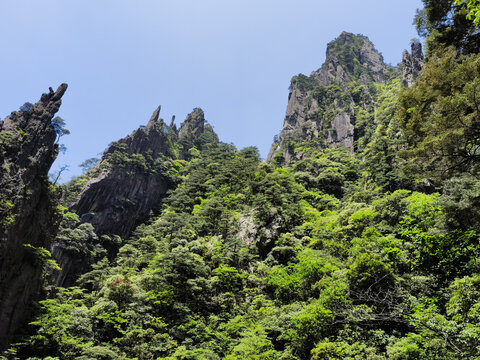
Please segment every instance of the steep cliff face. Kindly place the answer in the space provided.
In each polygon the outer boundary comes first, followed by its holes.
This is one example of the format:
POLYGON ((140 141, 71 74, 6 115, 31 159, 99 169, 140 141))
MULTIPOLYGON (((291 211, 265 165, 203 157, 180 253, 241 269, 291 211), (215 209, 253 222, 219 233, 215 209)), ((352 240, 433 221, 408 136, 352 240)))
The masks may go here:
POLYGON ((76 233, 71 236, 81 238, 82 247, 92 249, 98 245, 105 247, 102 235, 117 235, 123 238, 128 237, 137 226, 145 221, 151 212, 159 211, 162 199, 168 191, 177 185, 175 159, 185 160, 191 157, 190 151, 194 146, 199 150, 218 143, 218 138, 211 127, 206 125, 203 111, 198 108, 189 114, 178 131, 173 121, 168 127, 160 116, 160 107, 157 107, 146 127, 141 127, 128 136, 110 145, 104 154, 100 162, 92 171, 89 179, 85 184, 74 202, 70 205, 70 210, 78 215, 82 224, 72 229, 63 229, 65 242, 60 235, 50 250, 62 269, 54 275, 54 286, 71 286, 79 275, 88 270, 91 261, 85 249, 71 249, 69 230, 76 233))
POLYGON ((58 153, 58 146, 55 142, 56 133, 52 123, 53 116, 60 109, 61 99, 67 88, 67 84, 63 84, 54 92, 51 88, 49 93, 42 95, 40 101, 33 105, 26 103, 20 111, 12 112, 0 125, 0 162, 2 169, 0 177, 0 347, 6 345, 14 333, 25 324, 31 314, 32 301, 38 294, 41 287, 44 251, 54 236, 58 227, 59 215, 56 210, 57 198, 53 189, 49 187, 48 172, 58 153))
POLYGON ((325 63, 308 77, 301 74, 292 78, 284 124, 280 134, 275 140, 268 155, 267 160, 275 158, 281 163, 287 163, 308 155, 308 148, 343 147, 354 153, 358 144, 354 142, 365 134, 365 124, 359 116, 363 112, 373 107, 373 98, 374 88, 370 84, 384 81, 387 68, 381 55, 376 50, 367 37, 344 32, 338 38, 328 44, 325 63), (293 147, 300 142, 309 144, 299 151, 293 147))
POLYGON ((88 222, 93 225, 97 233, 102 234, 108 233, 115 234, 125 237, 142 221, 149 211, 159 205, 159 201, 169 188, 168 178, 156 168, 154 162, 168 154, 170 144, 175 133, 159 118, 160 108, 157 108, 152 116, 146 127, 138 129, 128 136, 112 144, 105 153, 97 168, 98 174, 89 180, 85 185, 76 202, 72 205, 71 210, 78 214, 82 222, 88 222))
POLYGON ((419 74, 423 67, 424 59, 421 42, 416 41, 411 44, 411 51, 410 53, 405 49, 402 55, 402 62, 403 82, 405 87, 409 87, 412 86, 419 74))
POLYGON ((196 109, 188 115, 178 132, 173 122, 169 127, 159 118, 160 106, 153 114, 146 127, 134 131, 131 135, 112 144, 106 152, 96 169, 97 174, 86 183, 77 200, 71 207, 72 211, 78 214, 83 222, 91 223, 98 234, 116 234, 126 238, 138 224, 144 221, 149 212, 158 209, 162 198, 168 190, 174 186, 169 170, 172 165, 172 161, 178 158, 185 159, 188 155, 188 151, 192 146, 202 146, 202 139, 209 131, 216 137, 210 127, 205 125, 204 112, 200 109, 196 109))

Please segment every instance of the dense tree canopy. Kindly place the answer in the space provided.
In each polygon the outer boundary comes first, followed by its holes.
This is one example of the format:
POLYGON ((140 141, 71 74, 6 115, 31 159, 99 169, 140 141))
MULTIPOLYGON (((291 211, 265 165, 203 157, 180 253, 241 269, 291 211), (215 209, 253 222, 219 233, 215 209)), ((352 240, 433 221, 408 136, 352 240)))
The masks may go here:
POLYGON ((441 52, 437 52, 426 64, 422 74, 413 87, 404 91, 399 99, 399 113, 400 123, 405 131, 405 135, 412 148, 406 151, 414 159, 409 165, 416 168, 417 173, 439 178, 467 171, 477 174, 480 152, 480 105, 479 101, 480 87, 480 55, 472 55, 468 57, 459 56, 453 48, 449 48, 441 52))
POLYGON ((422 0, 424 4, 424 8, 418 12, 415 21, 419 33, 422 37, 426 37, 428 55, 432 54, 440 47, 451 46, 455 46, 461 54, 472 54, 480 52, 480 35, 478 29, 472 21, 467 18, 478 5, 475 1, 467 1, 466 5, 464 1, 446 0, 422 0))
MULTIPOLYGON (((239 149, 219 141, 211 128, 196 143, 185 140, 157 158, 128 153, 120 145, 114 148, 103 165, 90 158, 83 165, 87 173, 62 186, 64 205, 56 210, 64 215, 55 242, 82 261, 82 269, 73 275, 74 287, 64 288, 45 287, 49 294, 39 303, 35 318, 21 336, 0 358, 40 360, 69 359, 203 359, 256 359, 289 360, 302 359, 393 360, 434 359, 479 359, 480 313, 480 63, 478 31, 467 15, 478 17, 478 1, 424 0, 425 7, 417 18, 419 28, 427 37, 429 56, 417 81, 409 88, 404 88, 399 71, 394 70, 382 84, 351 82, 342 87, 317 88, 312 96, 331 97, 329 104, 335 104, 335 96, 354 98, 357 143, 353 153, 341 148, 324 148, 302 138, 291 138, 292 154, 309 154, 287 164, 279 161, 261 162, 257 148, 239 149), (155 211, 127 237, 100 234, 66 208, 89 180, 110 166, 145 176, 159 172, 172 186, 155 211)), ((30 248, 31 262, 38 262, 53 277, 59 270, 46 248, 30 248)), ((3 195, 0 206, 8 212, 7 223, 15 215, 12 203, 3 195)), ((298 77, 296 81, 309 87, 308 77, 298 77)))

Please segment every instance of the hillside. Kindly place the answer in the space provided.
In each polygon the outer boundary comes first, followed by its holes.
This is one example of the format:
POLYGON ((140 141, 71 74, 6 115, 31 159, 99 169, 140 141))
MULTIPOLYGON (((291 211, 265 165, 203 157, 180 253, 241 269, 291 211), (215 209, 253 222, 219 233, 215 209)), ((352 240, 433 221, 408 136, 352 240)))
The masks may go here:
POLYGON ((326 62, 308 76, 300 74, 292 78, 283 128, 264 162, 254 146, 239 150, 219 140, 202 109, 196 107, 179 127, 162 119, 158 107, 146 125, 112 144, 84 174, 61 186, 47 182, 47 172, 59 149, 55 139, 62 130, 54 118, 67 85, 43 95, 38 104, 25 106, 0 123, 0 160, 4 170, 0 201, 2 261, 0 283, 1 359, 227 359, 398 359, 479 359, 480 234, 479 129, 480 56, 471 45, 480 36, 476 25, 465 17, 466 6, 425 1, 422 21, 428 31, 425 57, 420 43, 414 40, 397 68, 386 63, 367 37, 344 32, 327 45, 326 62), (465 20, 457 27, 438 15, 441 10, 465 20))

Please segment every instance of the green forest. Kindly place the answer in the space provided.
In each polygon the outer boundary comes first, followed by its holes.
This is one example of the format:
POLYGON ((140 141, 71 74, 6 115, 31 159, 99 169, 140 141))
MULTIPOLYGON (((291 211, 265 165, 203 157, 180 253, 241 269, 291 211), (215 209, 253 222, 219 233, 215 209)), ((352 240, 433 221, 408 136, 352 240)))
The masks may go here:
MULTIPOLYGON (((262 161, 256 147, 240 149, 220 141, 210 125, 202 123, 202 134, 186 125, 179 131, 159 120, 155 126, 164 147, 160 153, 132 149, 128 139, 110 145, 100 161, 87 160, 84 174, 64 184, 49 183, 46 189, 52 231, 42 230, 50 244, 60 244, 64 255, 80 264, 59 287, 54 284, 62 266, 47 243, 24 243, 22 247, 37 270, 40 286, 30 306, 31 316, 3 348, 0 359, 58 360, 63 359, 247 360, 341 359, 398 360, 431 359, 480 359, 480 27, 480 3, 475 0, 426 0, 414 19, 420 36, 425 38, 425 60, 415 82, 407 88, 402 81, 402 68, 388 66, 383 81, 375 82, 357 58, 355 45, 333 49, 349 71, 349 80, 325 86, 304 75, 294 77, 291 84, 320 105, 314 120, 330 124, 341 110, 354 114, 354 150, 325 146, 328 125, 315 137, 302 137, 301 132, 288 135, 270 161, 262 161), (132 233, 100 231, 72 206, 88 184, 112 172, 164 184, 161 200, 138 216, 132 233)), ((17 199, 30 197, 28 186, 13 200, 15 190, 5 185, 0 191, 0 231, 5 234, 16 225, 17 199)), ((1 131, 0 146, 5 174, 15 166, 6 161, 9 147, 27 137, 19 131, 13 136, 1 131)), ((115 212, 136 207, 136 200, 124 196, 115 212)), ((56 135, 68 133, 63 122, 56 135)))

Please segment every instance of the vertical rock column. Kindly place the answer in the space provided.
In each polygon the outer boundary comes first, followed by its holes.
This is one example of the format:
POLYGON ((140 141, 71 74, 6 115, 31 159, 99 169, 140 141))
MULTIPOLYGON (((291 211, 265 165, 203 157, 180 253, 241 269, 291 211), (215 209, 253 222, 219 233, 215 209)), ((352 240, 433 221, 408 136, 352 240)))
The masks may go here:
POLYGON ((411 44, 411 54, 406 50, 403 51, 402 58, 403 82, 405 87, 409 87, 412 86, 419 74, 422 69, 424 61, 424 58, 422 50, 422 46, 420 42, 416 41, 411 44))
POLYGON ((60 216, 56 210, 58 204, 57 196, 49 186, 48 173, 51 166, 58 154, 58 144, 55 143, 56 133, 52 123, 52 118, 61 106, 61 99, 67 88, 67 84, 62 84, 55 92, 50 88, 49 93, 42 95, 40 101, 33 105, 26 103, 20 111, 12 112, 0 125, 0 303, 0 348, 6 347, 13 337, 29 320, 32 313, 32 302, 39 294, 42 284, 42 274, 44 265, 42 259, 42 250, 48 247, 58 228, 60 216))

